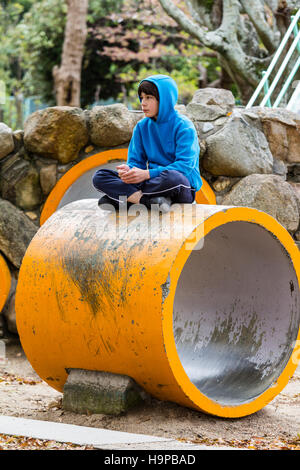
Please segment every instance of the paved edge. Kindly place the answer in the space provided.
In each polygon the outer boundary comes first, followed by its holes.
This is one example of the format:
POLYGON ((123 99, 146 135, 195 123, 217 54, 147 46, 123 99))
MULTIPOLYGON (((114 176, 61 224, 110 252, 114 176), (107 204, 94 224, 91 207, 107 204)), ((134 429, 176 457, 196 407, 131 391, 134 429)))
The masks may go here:
POLYGON ((230 447, 202 446, 182 442, 171 439, 147 435, 115 431, 97 428, 73 425, 69 424, 6 416, 1 415, 0 418, 0 433, 8 435, 28 437, 45 440, 53 440, 59 442, 69 443, 92 446, 98 449, 109 450, 137 450, 141 449, 164 450, 233 450, 235 449, 230 447))

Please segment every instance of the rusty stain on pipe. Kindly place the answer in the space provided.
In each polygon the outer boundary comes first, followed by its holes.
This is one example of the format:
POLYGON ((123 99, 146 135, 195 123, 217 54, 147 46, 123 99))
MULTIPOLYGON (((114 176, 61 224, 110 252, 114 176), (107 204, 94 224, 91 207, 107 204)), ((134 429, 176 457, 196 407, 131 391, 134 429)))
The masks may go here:
POLYGON ((96 199, 72 202, 54 213, 39 230, 28 247, 20 271, 16 297, 17 326, 21 342, 28 359, 40 377, 57 390, 62 391, 69 369, 75 368, 111 372, 130 376, 149 393, 158 399, 170 401, 210 414, 223 417, 240 417, 256 412, 272 400, 285 386, 297 367, 299 352, 300 298, 299 293, 300 253, 290 235, 274 218, 256 209, 207 205, 191 205, 193 218, 187 223, 188 231, 179 230, 186 222, 183 217, 183 205, 179 205, 170 219, 171 228, 182 234, 176 237, 162 237, 157 227, 151 232, 151 236, 135 238, 138 227, 145 234, 151 225, 150 212, 143 220, 137 215, 129 217, 127 231, 114 231, 122 225, 122 216, 99 210, 96 199))

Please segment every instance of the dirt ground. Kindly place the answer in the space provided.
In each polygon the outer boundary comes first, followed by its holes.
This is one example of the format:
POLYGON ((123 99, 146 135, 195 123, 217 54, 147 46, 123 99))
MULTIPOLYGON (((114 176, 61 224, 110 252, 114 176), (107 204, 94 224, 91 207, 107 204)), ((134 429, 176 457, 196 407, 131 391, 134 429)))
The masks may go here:
MULTIPOLYGON (((266 407, 254 414, 243 418, 235 419, 222 419, 185 408, 173 403, 159 401, 155 399, 151 399, 127 413, 117 417, 102 415, 81 415, 64 411, 61 406, 62 394, 54 390, 39 378, 27 360, 17 339, 8 341, 6 345, 6 362, 0 366, 0 414, 5 415, 73 424, 172 438, 184 441, 209 445, 215 445, 257 449, 283 449, 300 450, 300 366, 283 391, 270 403, 266 407)), ((2 448, 7 437, 2 435, 2 448)))

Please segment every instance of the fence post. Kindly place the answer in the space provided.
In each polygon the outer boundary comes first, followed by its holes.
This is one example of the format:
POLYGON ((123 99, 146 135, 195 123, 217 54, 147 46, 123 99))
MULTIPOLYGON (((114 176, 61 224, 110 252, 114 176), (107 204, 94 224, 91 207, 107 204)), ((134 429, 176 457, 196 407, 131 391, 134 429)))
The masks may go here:
MULTIPOLYGON (((269 88, 269 83, 268 78, 267 78, 264 84, 264 95, 266 96, 268 94, 269 88)), ((268 108, 269 107, 272 107, 271 101, 269 97, 266 104, 268 108)), ((263 70, 262 74, 263 78, 267 72, 263 70)))

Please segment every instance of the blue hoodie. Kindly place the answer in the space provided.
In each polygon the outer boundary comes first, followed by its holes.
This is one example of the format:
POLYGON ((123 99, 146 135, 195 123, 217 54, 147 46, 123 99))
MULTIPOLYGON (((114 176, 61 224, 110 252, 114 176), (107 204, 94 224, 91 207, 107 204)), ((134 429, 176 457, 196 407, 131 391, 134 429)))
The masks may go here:
POLYGON ((135 167, 143 169, 147 169, 147 162, 151 178, 158 176, 163 170, 177 170, 186 176, 190 182, 192 188, 198 191, 202 185, 199 169, 199 155, 200 151, 197 134, 193 123, 186 117, 174 109, 178 96, 178 91, 176 83, 171 77, 164 75, 154 75, 144 79, 155 84, 158 90, 159 96, 159 111, 156 121, 155 119, 146 117, 137 123, 134 129, 132 138, 129 145, 127 163, 130 168, 135 167))

